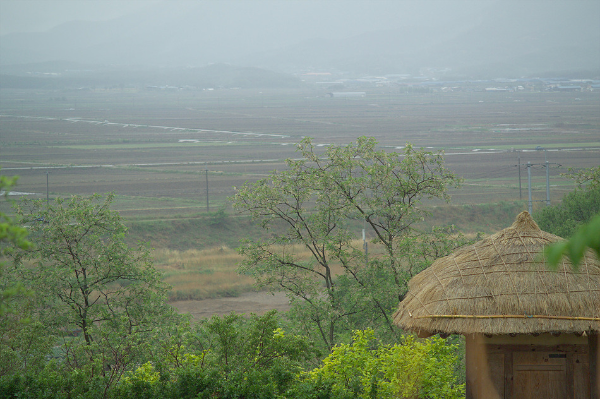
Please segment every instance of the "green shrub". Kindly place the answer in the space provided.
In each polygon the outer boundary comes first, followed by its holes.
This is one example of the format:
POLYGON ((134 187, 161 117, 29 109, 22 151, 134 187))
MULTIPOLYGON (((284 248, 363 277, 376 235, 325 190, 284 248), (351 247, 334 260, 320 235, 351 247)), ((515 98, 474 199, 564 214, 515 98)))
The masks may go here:
POLYGON ((101 366, 103 362, 91 362, 80 368, 73 368, 68 357, 60 362, 50 360, 41 371, 7 375, 0 378, 0 398, 63 399, 196 399, 348 399, 353 398, 376 399, 399 398, 455 399, 464 396, 464 384, 457 383, 455 373, 457 361, 456 346, 438 338, 419 340, 407 335, 400 344, 384 345, 375 339, 374 330, 355 331, 352 344, 337 345, 317 369, 305 372, 303 366, 314 360, 315 352, 305 338, 286 333, 281 327, 274 311, 262 316, 252 315, 249 319, 233 314, 222 317, 214 317, 194 327, 185 322, 162 332, 163 339, 149 347, 147 359, 128 369, 123 375, 108 372, 101 366))
POLYGON ((564 238, 570 238, 580 226, 590 221, 592 217, 600 212, 600 186, 595 186, 590 188, 578 189, 564 196, 560 204, 553 206, 544 208, 534 213, 533 217, 541 229, 564 238))
POLYGON ((163 342, 163 346, 155 356, 157 363, 144 363, 135 370, 126 373, 116 388, 113 397, 118 398, 134 399, 151 398, 208 398, 233 399, 237 398, 258 399, 267 399, 279 397, 296 383, 303 361, 315 355, 311 346, 305 338, 287 333, 279 327, 276 311, 272 311, 262 316, 253 315, 248 319, 236 314, 232 314, 221 317, 215 316, 199 324, 195 330, 182 325, 163 342))
POLYGON ((448 399, 464 397, 464 384, 457 384, 453 366, 457 361, 454 345, 448 345, 442 338, 433 338, 426 340, 417 340, 412 336, 405 336, 402 344, 388 345, 377 345, 373 330, 355 331, 352 344, 344 344, 336 346, 320 367, 304 375, 305 380, 316 382, 320 381, 330 385, 332 398, 354 397, 363 398, 396 398, 407 397, 435 399, 448 399))
POLYGON ((95 375, 79 370, 69 370, 62 365, 54 361, 50 361, 43 370, 38 373, 32 372, 25 374, 15 374, 0 378, 0 399, 16 398, 39 399, 92 399, 103 398, 108 392, 107 387, 111 386, 105 378, 99 375, 95 375))

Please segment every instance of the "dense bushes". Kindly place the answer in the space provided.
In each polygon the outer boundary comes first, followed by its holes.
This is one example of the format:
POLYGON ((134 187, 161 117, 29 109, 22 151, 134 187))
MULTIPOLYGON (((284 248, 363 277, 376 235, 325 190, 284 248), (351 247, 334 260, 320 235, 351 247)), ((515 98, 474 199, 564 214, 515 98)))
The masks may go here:
MULTIPOLYGON (((127 230, 117 213, 108 209, 114 195, 110 194, 104 200, 99 196, 58 199, 51 203, 25 200, 17 209, 21 224, 27 224, 33 249, 9 239, 12 265, 0 274, 0 297, 10 299, 9 307, 0 302, 0 398, 241 398, 349 398, 452 397, 462 392, 453 372, 456 362, 456 348, 440 340, 420 342, 403 337, 388 317, 399 296, 392 293, 400 287, 383 284, 396 281, 402 288, 410 275, 427 266, 430 260, 450 250, 456 242, 441 229, 426 235, 404 234, 401 242, 388 242, 387 260, 365 258, 362 251, 352 246, 351 236, 343 234, 318 247, 333 253, 349 272, 334 281, 330 260, 324 259, 329 275, 331 302, 303 309, 296 306, 285 321, 296 334, 287 332, 275 312, 248 318, 236 314, 208 319, 193 325, 184 317, 178 315, 165 303, 167 287, 154 267, 146 245, 130 248, 125 241, 127 230), (316 328, 321 347, 331 354, 320 364, 323 355, 309 338, 316 328), (383 345, 367 327, 377 327, 378 338, 393 342, 404 341, 399 345, 383 345), (344 251, 332 244, 337 239, 350 246, 344 251), (395 250, 405 254, 405 263, 398 263, 395 250), (19 281, 25 289, 7 290, 19 281), (363 260, 370 266, 362 270, 363 260), (389 263, 400 269, 388 269, 389 263)), ((304 306, 318 301, 324 293, 318 283, 302 296, 304 306)), ((306 288, 313 284, 312 277, 291 274, 292 284, 306 288)))
POLYGON ((161 331, 162 337, 148 347, 147 360, 126 371, 116 380, 111 380, 111 373, 102 372, 91 362, 79 368, 70 367, 65 359, 51 360, 38 372, 13 373, 0 378, 0 398, 63 398, 67 399, 116 398, 136 399, 149 398, 192 398, 247 399, 290 398, 298 399, 385 398, 457 398, 463 394, 464 386, 457 383, 453 370, 457 361, 456 347, 439 338, 419 340, 407 335, 401 344, 384 345, 375 340, 373 330, 355 331, 352 344, 340 344, 321 362, 317 363, 319 354, 304 337, 286 333, 281 327, 275 311, 264 315, 247 318, 233 314, 222 317, 214 317, 194 326, 184 321, 169 331, 161 331))
POLYGON ((440 338, 418 341, 412 336, 406 336, 401 344, 389 345, 376 344, 373 330, 355 331, 352 344, 342 344, 335 347, 330 355, 323 360, 323 365, 304 375, 306 379, 315 383, 331 387, 333 393, 340 397, 377 398, 416 398, 449 399, 458 398, 464 396, 464 385, 458 384, 454 375, 454 365, 458 360, 453 348, 440 338))
POLYGON ((571 169, 565 176, 574 180, 578 184, 578 188, 572 192, 565 195, 560 204, 553 206, 544 208, 534 214, 534 218, 542 230, 546 231, 565 238, 571 237, 579 227, 591 220, 593 216, 600 213, 600 166, 592 168, 585 169, 575 172, 571 169))
POLYGON ((534 214, 534 218, 542 230, 546 231, 565 238, 571 237, 580 226, 590 221, 591 217, 600 212, 600 187, 584 189, 578 189, 564 196, 560 204, 553 206, 544 208, 534 214))

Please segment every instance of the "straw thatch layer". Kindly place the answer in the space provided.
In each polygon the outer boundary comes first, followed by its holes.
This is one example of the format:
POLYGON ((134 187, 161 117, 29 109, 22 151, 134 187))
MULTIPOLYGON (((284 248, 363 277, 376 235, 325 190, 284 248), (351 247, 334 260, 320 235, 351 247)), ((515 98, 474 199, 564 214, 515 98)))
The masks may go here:
POLYGON ((451 255, 437 260, 427 269, 415 276, 409 283, 409 291, 394 315, 394 322, 403 328, 419 332, 468 334, 473 333, 496 334, 558 332, 566 333, 600 332, 600 262, 590 252, 582 261, 578 272, 574 272, 567 260, 556 270, 550 270, 543 261, 543 249, 547 244, 560 240, 557 236, 541 231, 528 212, 522 212, 511 226, 473 245, 461 248, 451 255))

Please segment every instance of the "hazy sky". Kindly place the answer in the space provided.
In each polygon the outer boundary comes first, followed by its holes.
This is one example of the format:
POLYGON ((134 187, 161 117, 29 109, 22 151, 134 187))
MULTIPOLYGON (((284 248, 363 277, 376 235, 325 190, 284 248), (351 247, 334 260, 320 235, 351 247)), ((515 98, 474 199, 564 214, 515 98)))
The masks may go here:
MULTIPOLYGON (((185 2, 208 3, 215 2, 235 4, 247 0, 0 0, 0 35, 13 32, 35 32, 44 31, 68 21, 78 20, 83 21, 95 21, 112 19, 150 6, 154 3, 164 1, 173 3, 178 2, 185 2)), ((483 5, 497 1, 515 4, 538 0, 521 0, 517 2, 509 0, 345 0, 348 9, 355 8, 359 3, 372 9, 380 8, 382 12, 378 16, 380 24, 389 18, 389 9, 402 10, 397 16, 400 20, 407 15, 421 16, 427 19, 441 18, 447 20, 453 18, 454 11, 482 8, 483 5)), ((318 13, 320 3, 326 3, 327 0, 300 0, 318 13)), ((592 4, 599 0, 545 0, 549 3, 566 1, 592 4)), ((291 0, 279 0, 283 5, 291 0)))
POLYGON ((91 21, 106 20, 121 16, 160 1, 158 0, 0 0, 0 35, 13 32, 25 32, 44 31, 65 22, 75 20, 91 21))
POLYGON ((447 68, 472 67, 510 69, 515 74, 543 70, 559 71, 576 68, 597 68, 600 53, 598 49, 600 0, 0 0, 0 66, 57 61, 122 65, 201 66, 213 63, 229 63, 288 71, 300 68, 336 68, 342 70, 416 70, 424 65, 447 68))
MULTIPOLYGON (((185 2, 206 3, 216 2, 234 5, 237 2, 242 3, 247 0, 0 0, 0 34, 16 32, 37 32, 44 31, 68 21, 78 20, 85 21, 95 21, 112 19, 150 6, 154 3, 164 2, 169 3, 185 2)), ((445 19, 449 17, 447 13, 453 9, 481 8, 483 4, 492 2, 495 0, 344 0, 344 8, 348 10, 367 7, 372 10, 380 9, 377 22, 370 28, 377 27, 389 28, 395 22, 390 20, 392 15, 400 20, 409 15, 420 16, 427 18, 441 18, 435 11, 443 8, 445 19), (398 14, 394 13, 390 14, 390 10, 402 10, 398 14)), ((321 7, 328 0, 279 0, 282 5, 292 2, 297 3, 304 3, 318 14, 321 7)), ((340 8, 340 17, 344 16, 345 10, 340 8)), ((368 25, 369 21, 363 21, 368 25)))

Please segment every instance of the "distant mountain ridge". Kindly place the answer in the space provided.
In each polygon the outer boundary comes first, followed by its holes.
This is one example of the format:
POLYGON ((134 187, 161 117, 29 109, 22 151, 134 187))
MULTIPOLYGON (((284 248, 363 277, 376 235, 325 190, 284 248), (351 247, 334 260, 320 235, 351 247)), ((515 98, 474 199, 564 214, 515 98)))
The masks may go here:
MULTIPOLYGON (((392 2, 359 2, 361 8, 351 9, 344 1, 320 1, 321 7, 309 8, 306 2, 280 2, 268 1, 210 2, 210 9, 205 1, 159 3, 145 12, 103 22, 69 22, 43 33, 14 33, 0 37, 0 62, 2 66, 62 60, 88 64, 101 64, 113 67, 195 67, 223 63, 288 72, 307 70, 336 70, 357 73, 418 73, 421 68, 445 68, 460 76, 518 76, 542 74, 551 71, 600 70, 600 2, 588 0, 562 1, 495 1, 470 12, 458 10, 453 20, 444 20, 435 9, 410 20, 398 14, 398 26, 389 28, 395 9, 392 2), (377 29, 379 17, 386 29, 377 29), (381 4, 380 9, 373 9, 373 4, 381 4)), ((446 3, 430 3, 439 7, 446 3)))

